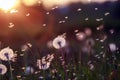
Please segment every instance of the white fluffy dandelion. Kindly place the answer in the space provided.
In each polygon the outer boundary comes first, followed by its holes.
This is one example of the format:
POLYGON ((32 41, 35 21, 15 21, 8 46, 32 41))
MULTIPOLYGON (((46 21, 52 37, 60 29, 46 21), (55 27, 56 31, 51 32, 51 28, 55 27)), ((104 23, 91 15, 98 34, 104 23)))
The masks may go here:
POLYGON ((53 40, 53 47, 57 49, 59 49, 63 47, 65 47, 66 43, 65 37, 64 39, 62 36, 59 36, 57 37, 53 40))
POLYGON ((52 55, 49 54, 48 55, 43 57, 41 60, 37 60, 37 65, 39 68, 40 69, 45 70, 49 68, 52 60, 54 59, 54 54, 50 54, 52 55))
POLYGON ((5 61, 12 60, 10 59, 14 58, 14 54, 13 50, 8 47, 7 48, 3 48, 0 52, 0 59, 5 61))
POLYGON ((40 60, 37 60, 37 65, 39 68, 40 69, 45 70, 49 68, 50 66, 50 62, 44 62, 40 60))
POLYGON ((115 44, 114 43, 110 43, 109 46, 110 51, 114 52, 115 50, 116 52, 117 48, 115 44))
POLYGON ((90 28, 86 28, 84 32, 85 32, 86 36, 91 36, 92 32, 90 28))
POLYGON ((80 41, 84 40, 86 38, 86 34, 84 32, 80 32, 76 34, 76 38, 80 41))
POLYGON ((5 65, 1 64, 0 65, 0 74, 3 75, 7 72, 7 67, 5 65))
POLYGON ((25 69, 25 74, 28 75, 34 73, 34 70, 31 66, 27 66, 25 69))

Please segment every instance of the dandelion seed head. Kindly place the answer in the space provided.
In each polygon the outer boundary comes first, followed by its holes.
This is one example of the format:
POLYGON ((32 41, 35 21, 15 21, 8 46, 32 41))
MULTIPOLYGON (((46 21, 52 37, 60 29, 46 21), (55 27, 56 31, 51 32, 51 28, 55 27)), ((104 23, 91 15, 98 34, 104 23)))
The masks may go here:
POLYGON ((110 43, 109 46, 110 51, 114 52, 115 51, 117 50, 116 44, 112 43, 110 43))
POLYGON ((85 31, 84 31, 87 36, 89 36, 93 33, 92 32, 90 28, 86 28, 85 31))
POLYGON ((93 39, 91 38, 86 40, 86 45, 90 46, 94 46, 95 43, 93 39))
POLYGON ((76 38, 81 41, 85 39, 86 37, 86 36, 84 32, 80 32, 76 34, 76 38))
POLYGON ((34 71, 34 70, 31 66, 27 66, 25 69, 25 74, 28 75, 33 73, 34 71))
POLYGON ((66 43, 66 40, 61 36, 56 37, 53 41, 53 47, 57 49, 59 49, 63 47, 65 47, 66 43))
POLYGON ((0 65, 0 74, 3 75, 7 72, 7 67, 5 65, 1 64, 0 65))
POLYGON ((13 50, 8 47, 7 48, 3 48, 0 52, 0 59, 5 61, 12 60, 10 59, 14 58, 14 54, 13 50))

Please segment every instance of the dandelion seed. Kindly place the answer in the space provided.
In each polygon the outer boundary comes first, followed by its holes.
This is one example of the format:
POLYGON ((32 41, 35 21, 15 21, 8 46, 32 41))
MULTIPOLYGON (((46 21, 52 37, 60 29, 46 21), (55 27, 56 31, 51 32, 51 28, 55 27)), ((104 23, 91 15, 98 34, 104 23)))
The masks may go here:
POLYGON ((55 6, 56 9, 60 7, 56 6, 55 6))
POLYGON ((82 10, 83 9, 79 8, 77 10, 78 12, 82 10))
POLYGON ((104 40, 100 40, 101 43, 105 41, 104 40))
POLYGON ((99 41, 99 38, 96 38, 96 41, 99 41))
POLYGON ((54 79, 55 77, 53 74, 52 78, 54 79))
POLYGON ((35 74, 38 74, 39 72, 40 71, 35 71, 35 74))
POLYGON ((96 19, 96 21, 100 21, 100 19, 96 19))
POLYGON ((42 76, 40 76, 39 79, 42 80, 45 78, 42 76))
POLYGON ((64 20, 62 20, 58 22, 61 23, 59 24, 67 22, 64 20))
POLYGON ((95 57, 99 57, 98 53, 96 56, 95 54, 95 57))
POLYGON ((68 69, 65 71, 69 72, 71 70, 68 69))
POLYGON ((32 47, 32 44, 31 43, 27 43, 28 48, 29 47, 32 47))
POLYGON ((103 20, 103 18, 97 18, 96 21, 98 21, 98 22, 103 20))
POLYGON ((109 31, 112 35, 114 32, 114 30, 112 29, 109 31))
POLYGON ((104 14, 106 16, 110 14, 111 13, 107 12, 104 14))
POLYGON ((62 22, 63 21, 59 21, 60 25, 62 22))
POLYGON ((73 31, 76 33, 80 31, 78 30, 73 31))
POLYGON ((27 13, 26 15, 27 17, 30 16, 30 13, 27 13))
POLYGON ((77 73, 73 73, 73 76, 77 75, 75 74, 77 73))
POLYGON ((20 56, 24 56, 24 54, 20 54, 20 56))
POLYGON ((41 25, 44 26, 44 27, 48 25, 46 24, 41 25))
POLYGON ((99 30, 102 30, 104 27, 105 26, 101 25, 95 29, 99 30))
POLYGON ((60 77, 63 75, 59 74, 59 78, 60 77))
POLYGON ((90 18, 85 18, 86 21, 90 20, 88 19, 90 18))
POLYGON ((65 61, 63 59, 62 64, 63 65, 65 65, 65 61))
POLYGON ((13 23, 9 23, 9 26, 7 27, 12 28, 15 26, 13 23))
POLYGON ((65 19, 68 19, 68 16, 66 16, 65 19))
POLYGON ((51 12, 46 12, 47 15, 51 14, 49 13, 51 12))
POLYGON ((107 55, 103 54, 102 57, 105 58, 106 56, 107 55))
POLYGON ((25 70, 25 67, 20 68, 23 70, 25 70))
POLYGON ((21 78, 21 76, 19 75, 15 76, 18 78, 21 78))
POLYGON ((92 61, 88 61, 87 65, 88 63, 88 65, 92 63, 92 61))
POLYGON ((55 10, 57 8, 53 7, 52 10, 55 10))
POLYGON ((55 68, 54 70, 53 68, 52 73, 57 73, 58 72, 55 68))
POLYGON ((98 10, 98 8, 95 8, 95 10, 98 10))
POLYGON ((105 46, 101 46, 102 50, 104 47, 105 46))
POLYGON ((100 55, 104 54, 103 50, 101 53, 100 51, 100 55))
POLYGON ((65 23, 67 21, 64 20, 61 22, 65 23))

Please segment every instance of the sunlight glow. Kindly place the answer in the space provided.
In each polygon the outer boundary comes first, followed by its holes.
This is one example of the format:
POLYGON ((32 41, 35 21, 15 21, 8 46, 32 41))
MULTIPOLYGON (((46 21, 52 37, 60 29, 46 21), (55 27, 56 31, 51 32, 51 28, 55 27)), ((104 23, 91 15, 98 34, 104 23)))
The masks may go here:
POLYGON ((5 10, 5 11, 9 10, 15 6, 17 2, 17 0, 0 0, 0 9, 5 10))
POLYGON ((62 7, 67 6, 72 3, 79 3, 77 2, 85 4, 94 3, 99 3, 110 2, 119 1, 117 0, 40 0, 43 5, 46 9, 50 9, 55 6, 57 6, 62 7))

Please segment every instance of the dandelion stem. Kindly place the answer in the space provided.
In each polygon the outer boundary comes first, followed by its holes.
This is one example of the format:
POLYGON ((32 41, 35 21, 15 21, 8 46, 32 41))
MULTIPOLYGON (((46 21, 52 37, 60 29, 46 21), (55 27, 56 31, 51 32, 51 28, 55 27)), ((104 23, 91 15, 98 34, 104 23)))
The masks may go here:
POLYGON ((65 80, 69 79, 67 77, 66 64, 64 55, 63 50, 61 47, 60 51, 62 55, 63 60, 65 63, 63 65, 64 70, 65 74, 65 80))
POLYGON ((10 80, 13 80, 13 76, 11 63, 9 59, 8 59, 10 70, 10 80))

